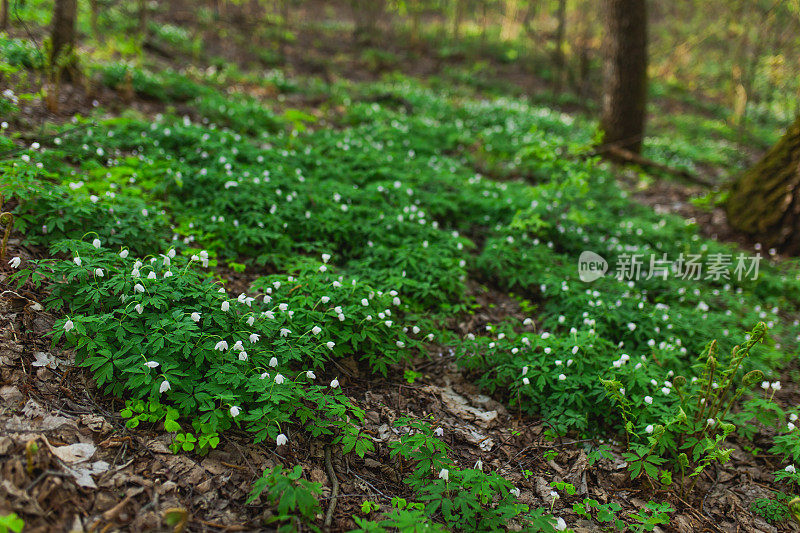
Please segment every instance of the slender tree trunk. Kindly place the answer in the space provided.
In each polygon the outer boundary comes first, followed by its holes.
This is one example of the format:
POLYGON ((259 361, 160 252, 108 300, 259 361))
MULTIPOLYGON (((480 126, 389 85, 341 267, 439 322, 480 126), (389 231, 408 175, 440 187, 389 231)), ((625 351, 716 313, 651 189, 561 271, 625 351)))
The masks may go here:
POLYGON ((414 10, 411 13, 411 38, 414 45, 417 45, 421 42, 420 25, 421 14, 419 10, 421 8, 415 3, 410 7, 414 10))
POLYGON ((592 38, 591 19, 593 14, 592 9, 592 4, 580 2, 577 8, 579 12, 577 27, 577 36, 578 61, 576 85, 578 89, 578 93, 583 97, 588 97, 590 93, 590 79, 591 55, 590 43, 592 38))
POLYGON ((69 66, 63 58, 74 52, 75 41, 77 10, 77 0, 55 0, 54 6, 52 27, 51 34, 51 50, 50 57, 51 65, 61 64, 63 67, 56 70, 61 70, 65 67, 69 66))
POLYGON ((504 6, 504 16, 500 35, 502 40, 508 40, 516 36, 516 28, 519 9, 519 0, 506 0, 504 6))
POLYGON ((530 40, 534 47, 538 47, 539 45, 538 33, 536 29, 537 6, 537 2, 530 2, 527 10, 526 10, 521 24, 527 38, 530 40))
POLYGON ((353 37, 357 43, 364 44, 371 44, 376 36, 377 24, 380 17, 385 12, 385 0, 350 0, 353 16, 355 22, 354 33, 353 37))
POLYGON ((488 0, 483 0, 481 3, 482 16, 481 23, 481 41, 484 46, 487 41, 487 34, 489 25, 488 18, 488 0))
POLYGON ((555 41, 554 62, 556 67, 555 88, 555 92, 559 93, 562 91, 565 74, 565 68, 566 64, 564 52, 564 41, 566 22, 566 0, 558 0, 557 19, 558 22, 555 37, 555 41))
POLYGON ((287 54, 288 38, 290 19, 290 0, 281 0, 280 6, 281 12, 281 24, 282 32, 280 38, 279 50, 281 57, 285 59, 287 54))
POLYGON ((148 17, 147 0, 139 0, 138 5, 138 29, 142 44, 144 42, 146 37, 147 29, 147 21, 148 17))
POLYGON ((2 0, 2 2, 0 5, 0 30, 5 30, 8 28, 9 20, 9 0, 2 0))
POLYGON ((729 223, 735 228, 751 235, 767 247, 774 247, 788 254, 796 255, 800 253, 800 115, 782 137, 761 160, 739 177, 732 187, 726 206, 729 223))
POLYGON ((61 82, 63 79, 70 80, 74 78, 75 46, 75 30, 77 14, 77 0, 55 0, 52 21, 50 55, 49 59, 50 65, 48 71, 44 89, 44 103, 49 112, 58 112, 61 82))
POLYGON ((640 153, 645 122, 647 83, 647 17, 646 0, 604 0, 604 4, 606 32, 604 45, 603 90, 601 129, 605 132, 604 143, 615 145, 635 153, 640 153))
POLYGON ((93 36, 99 41, 103 40, 102 36, 99 31, 98 24, 99 9, 98 0, 90 0, 90 24, 92 31, 93 36))
POLYGON ((453 4, 452 9, 453 9, 452 30, 452 38, 457 41, 460 37, 464 8, 463 4, 464 0, 452 0, 453 4))

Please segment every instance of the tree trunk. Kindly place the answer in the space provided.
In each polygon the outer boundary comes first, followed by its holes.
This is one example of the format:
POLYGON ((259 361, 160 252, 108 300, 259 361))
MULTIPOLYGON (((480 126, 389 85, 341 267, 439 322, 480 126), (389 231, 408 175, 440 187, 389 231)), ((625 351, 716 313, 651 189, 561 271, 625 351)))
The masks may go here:
POLYGON ((601 128, 605 133, 604 141, 635 153, 640 153, 645 121, 647 82, 647 17, 646 0, 604 0, 606 34, 604 40, 603 90, 601 128))
POLYGON ((147 0, 139 0, 138 5, 138 30, 141 41, 141 44, 145 42, 147 34, 148 16, 148 4, 147 0))
POLYGON ((517 20, 519 9, 519 0, 506 0, 504 7, 504 15, 500 35, 501 40, 509 40, 517 36, 517 20))
POLYGON ((59 64, 62 66, 57 70, 62 70, 69 65, 65 63, 63 58, 74 52, 75 41, 77 10, 77 0, 55 0, 53 15, 53 20, 51 34, 51 46, 50 61, 53 66, 59 64))
POLYGON ((462 21, 464 13, 463 10, 463 0, 453 0, 453 4, 452 7, 453 11, 452 28, 452 37, 454 41, 458 41, 460 37, 462 21))
POLYGON ((729 223, 735 228, 751 235, 767 247, 774 247, 787 254, 796 255, 800 252, 800 115, 781 138, 762 159, 738 178, 732 187, 726 206, 729 223))
POLYGON ((421 18, 420 7, 415 4, 412 4, 411 21, 411 38, 412 42, 415 46, 421 44, 420 20, 421 18))
POLYGON ((280 36, 279 47, 279 52, 282 59, 286 59, 289 40, 290 14, 291 16, 290 7, 290 0, 280 0, 281 24, 282 31, 280 36))
POLYGON ((90 0, 90 24, 93 36, 99 41, 104 41, 103 36, 100 34, 98 24, 99 9, 98 0, 90 0))
POLYGON ((353 37, 356 43, 363 45, 372 45, 375 40, 378 31, 377 26, 380 17, 385 11, 385 0, 350 0, 355 24, 353 37))
POLYGON ((8 28, 9 18, 9 0, 2 0, 2 2, 0 5, 0 30, 5 30, 8 28))
POLYGON ((559 0, 557 12, 557 27, 555 37, 554 64, 556 68, 555 83, 555 92, 560 93, 563 88, 563 84, 565 76, 565 68, 566 64, 564 50, 564 40, 566 24, 566 0, 559 0))
POLYGON ((487 34, 489 25, 488 16, 488 0, 481 1, 481 9, 482 13, 481 22, 481 41, 482 45, 485 45, 487 41, 487 34))

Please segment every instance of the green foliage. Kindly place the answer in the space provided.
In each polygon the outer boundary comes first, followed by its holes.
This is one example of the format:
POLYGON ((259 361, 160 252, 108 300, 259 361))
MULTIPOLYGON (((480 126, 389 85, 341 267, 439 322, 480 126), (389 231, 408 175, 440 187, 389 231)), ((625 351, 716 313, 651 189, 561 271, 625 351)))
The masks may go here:
MULTIPOLYGON (((156 253, 174 245, 182 273, 159 283, 156 294, 137 294, 122 304, 134 284, 120 269, 133 267, 113 255, 97 256, 97 269, 109 261, 109 276, 96 280, 87 269, 63 261, 51 276, 70 282, 54 303, 64 304, 76 326, 73 342, 101 383, 119 395, 131 389, 139 400, 157 396, 159 374, 136 370, 145 361, 118 338, 109 314, 130 339, 145 339, 148 360, 168 346, 176 387, 163 402, 183 414, 198 406, 211 435, 233 422, 225 410, 253 402, 260 393, 275 390, 259 377, 273 356, 295 374, 321 368, 329 357, 356 357, 378 372, 387 372, 437 335, 416 325, 402 332, 403 314, 449 316, 466 308, 466 278, 482 278, 517 294, 536 315, 536 324, 509 319, 461 340, 444 331, 441 336, 455 347, 458 362, 477 376, 478 384, 524 410, 545 416, 559 432, 618 423, 599 377, 618 382, 638 410, 652 396, 653 425, 676 415, 677 394, 658 393, 676 375, 685 375, 710 338, 718 337, 721 350, 732 350, 734 333, 759 320, 769 322, 784 347, 797 344, 779 316, 796 308, 800 295, 791 266, 781 270, 763 263, 758 281, 718 279, 680 280, 654 277, 633 283, 607 275, 587 286, 576 278, 575 260, 587 248, 612 258, 623 250, 640 253, 729 253, 730 247, 699 238, 695 226, 635 205, 588 152, 595 137, 594 124, 513 100, 451 100, 403 79, 391 83, 328 87, 329 99, 345 105, 339 128, 311 128, 313 116, 290 109, 276 117, 256 100, 225 94, 214 87, 247 77, 233 70, 153 73, 116 62, 97 68, 111 87, 129 83, 144 96, 192 105, 200 120, 166 114, 150 120, 127 116, 66 128, 45 146, 25 151, 17 161, 0 163, 21 229, 30 243, 47 244, 93 238, 92 229, 108 249, 126 248, 164 268, 156 253), (208 250, 208 265, 226 264, 246 275, 259 269, 279 273, 258 279, 252 289, 264 295, 275 281, 293 289, 280 292, 294 315, 290 319, 259 302, 232 305, 236 313, 221 313, 207 274, 183 262, 201 247, 208 250), (241 323, 251 313, 273 312, 277 319, 258 320, 251 330, 271 345, 258 363, 220 360, 224 353, 209 354, 209 334, 226 339, 252 328, 241 323), (195 331, 187 318, 195 310, 210 320, 208 332, 195 331), (328 272, 307 257, 337 251, 328 272), (212 379, 189 394, 180 383, 189 376, 212 379), (240 365, 247 368, 247 379, 226 375, 240 365), (316 325, 326 330, 324 339, 305 334, 316 325), (476 167, 504 181, 489 180, 474 172, 476 167), (323 297, 335 298, 334 289, 341 295, 329 305, 317 305, 323 297), (282 338, 280 319, 293 323, 282 338), (185 349, 197 360, 177 356, 185 349)), ((285 394, 245 412, 259 439, 275 438, 284 422, 309 419, 320 388, 305 396, 292 383, 285 394), (296 410, 275 407, 303 397, 296 410)), ((319 405, 330 415, 308 426, 362 455, 372 443, 359 429, 358 409, 341 405, 335 392, 319 405)), ((782 362, 787 351, 767 342, 754 350, 742 368, 766 371, 782 362)), ((288 91, 300 89, 271 72, 263 82, 288 91)), ((642 455, 642 471, 667 481, 657 465, 642 455)), ((797 449, 789 432, 776 443, 788 452, 797 449)), ((74 254, 72 244, 59 244, 54 250, 74 254)), ((35 271, 30 278, 40 282, 45 270, 35 271)))
POLYGON ((44 69, 46 62, 43 52, 29 40, 9 37, 3 33, 0 33, 0 60, 8 64, 13 67, 23 67, 31 69, 44 69))
POLYGON ((321 509, 318 502, 317 497, 321 492, 321 484, 308 481, 302 478, 302 468, 298 464, 290 471, 286 471, 279 465, 273 468, 265 470, 262 476, 255 482, 246 502, 251 503, 260 496, 267 502, 276 507, 277 514, 268 519, 268 523, 275 524, 285 523, 279 526, 278 531, 295 531, 298 523, 302 523, 316 531, 318 530, 312 523, 321 509))
POLYGON ((13 512, 6 515, 0 515, 0 533, 20 533, 23 529, 25 524, 23 520, 14 513, 13 512))
MULTIPOLYGON (((30 159, 31 155, 36 158, 36 152, 22 154, 22 160, 0 162, 0 167, 4 180, 4 191, 8 199, 17 201, 15 224, 31 244, 45 244, 68 238, 79 239, 86 235, 88 227, 97 227, 96 234, 110 245, 125 246, 136 252, 144 254, 161 246, 168 234, 167 220, 151 202, 145 202, 138 196, 119 196, 113 191, 117 188, 113 182, 104 186, 102 203, 97 183, 99 176, 92 182, 70 181, 62 185, 51 182, 57 175, 41 168, 30 159)), ((48 164, 55 159, 47 157, 48 164)), ((83 153, 90 149, 85 145, 83 153)))
POLYGON ((361 506, 361 511, 364 515, 368 515, 374 511, 380 510, 380 505, 377 503, 370 500, 365 500, 361 506))
POLYGON ((326 267, 300 269, 297 276, 273 276, 255 285, 264 290, 258 301, 243 294, 233 300, 196 266, 207 261, 207 255, 177 256, 174 249, 140 260, 128 255, 127 249, 117 253, 104 247, 97 238, 94 242, 60 241, 53 246, 53 252, 66 255, 69 259, 44 261, 15 275, 19 284, 29 279, 65 280, 53 286, 48 304, 52 309, 68 305, 70 314, 57 322, 52 342, 64 340, 76 350, 76 363, 91 370, 98 384, 108 392, 141 401, 130 403, 124 413, 130 426, 164 420, 165 430, 178 433, 177 417, 192 417, 198 437, 176 436, 176 446, 188 451, 195 448, 196 437, 201 452, 217 444, 217 433, 242 422, 254 434, 257 442, 278 437, 283 423, 298 422, 314 437, 328 435, 362 457, 373 445, 359 428, 365 414, 343 395, 337 380, 328 385, 314 385, 314 370, 322 367, 331 357, 344 357, 366 348, 376 370, 385 370, 388 360, 374 357, 374 353, 399 354, 401 345, 411 348, 417 344, 392 321, 367 320, 364 315, 388 311, 392 298, 356 284, 343 285, 326 267), (353 324, 363 324, 358 335, 353 324))
POLYGON ((395 529, 404 533, 436 533, 448 531, 444 527, 430 520, 424 513, 424 505, 420 503, 408 502, 404 498, 394 497, 392 501, 392 509, 382 515, 382 519, 373 521, 365 518, 354 516, 353 518, 357 526, 351 533, 384 533, 395 529))
POLYGON ((424 506, 424 512, 429 517, 440 515, 449 529, 479 531, 495 531, 512 519, 521 522, 528 531, 554 531, 552 517, 544 516, 544 508, 530 511, 528 507, 517 502, 518 490, 509 482, 494 472, 486 473, 478 469, 460 469, 447 456, 448 446, 434 435, 434 431, 426 421, 402 418, 395 423, 404 430, 399 441, 390 443, 391 456, 401 458, 401 465, 408 465, 411 469, 405 481, 413 491, 416 497, 424 506))
POLYGON ((755 388, 761 381, 762 374, 759 370, 744 373, 751 350, 766 338, 766 325, 760 322, 753 331, 747 334, 743 345, 735 347, 728 361, 718 361, 715 342, 710 342, 694 367, 695 376, 688 380, 682 376, 676 376, 663 390, 658 402, 650 395, 643 401, 630 397, 622 382, 615 380, 602 380, 607 395, 613 400, 625 422, 625 429, 629 437, 629 452, 624 454, 632 480, 642 475, 652 480, 658 480, 667 485, 672 483, 671 473, 660 470, 665 464, 680 470, 680 492, 692 491, 697 479, 687 486, 684 479, 699 476, 711 463, 718 462, 723 464, 728 461, 733 450, 723 446, 725 440, 736 428, 729 421, 729 413, 741 396, 755 388), (673 401, 662 399, 673 395, 673 401))
POLYGON ((592 466, 599 461, 604 460, 613 459, 613 455, 611 451, 611 447, 606 444, 601 444, 601 445, 588 451, 587 454, 587 459, 590 466, 592 466))
POLYGON ((782 456, 795 462, 800 462, 800 432, 796 430, 797 415, 797 411, 790 413, 790 422, 783 424, 783 419, 780 420, 780 433, 774 437, 774 444, 769 451, 782 456))
POLYGON ((795 488, 800 487, 800 474, 798 474, 794 465, 790 465, 785 468, 774 473, 776 482, 785 481, 791 486, 793 484, 795 488))
POLYGON ((625 524, 621 519, 617 518, 617 513, 622 509, 620 505, 614 502, 610 502, 606 504, 601 504, 595 500, 590 498, 586 498, 581 502, 574 503, 572 507, 576 514, 587 519, 594 519, 603 527, 612 527, 616 530, 624 530, 625 524))
MULTIPOLYGON (((800 438, 771 397, 751 395, 757 371, 768 375, 796 350, 796 329, 784 319, 798 312, 797 264, 762 264, 757 281, 719 277, 618 279, 612 272, 588 285, 577 277, 576 262, 582 250, 593 250, 611 261, 624 255, 735 254, 738 249, 701 238, 694 224, 638 206, 615 181, 612 172, 591 155, 597 136, 595 123, 509 98, 475 99, 446 85, 436 92, 396 75, 384 83, 327 85, 287 79, 278 71, 251 76, 230 68, 151 71, 122 62, 94 67, 104 85, 166 104, 164 113, 150 118, 134 114, 65 126, 0 165, 4 195, 11 200, 25 243, 50 246, 57 259, 37 262, 16 275, 16 282, 51 283, 50 307, 67 315, 54 326, 53 342, 65 342, 104 390, 125 398, 128 427, 149 424, 173 434, 172 451, 208 453, 226 429, 244 426, 257 440, 285 444, 295 427, 364 458, 375 446, 363 429, 364 412, 341 391, 333 362, 350 357, 371 371, 416 381, 420 374, 403 366, 435 339, 453 348, 456 359, 490 393, 553 424, 547 434, 615 428, 629 436, 627 459, 632 476, 682 490, 710 464, 728 460, 724 442, 738 424, 746 437, 761 423, 780 430, 772 450, 800 462, 800 438), (461 338, 440 327, 479 305, 467 288, 483 285, 515 294, 529 320, 508 319, 496 324, 475 323, 475 332, 461 338), (327 104, 314 112, 282 106, 278 113, 254 96, 224 89, 233 85, 323 97, 327 104), (253 282, 244 295, 227 294, 210 269, 223 265, 253 282), (776 339, 761 341, 762 326, 734 350, 736 333, 762 320, 776 339), (716 361, 716 349, 733 356, 716 361)), ((516 521, 535 531, 554 528, 546 509, 530 510, 516 501, 515 488, 497 474, 457 467, 427 423, 403 419, 400 440, 391 445, 415 502, 397 502, 383 513, 372 507, 356 520, 363 531, 492 530, 516 521)), ((675 143, 672 151, 657 139, 645 142, 652 154, 677 165, 725 164, 737 157, 732 129, 709 121, 674 125, 694 140, 713 130, 714 143, 675 143)), ((267 472, 257 486, 280 508, 281 522, 312 520, 310 499, 294 505, 271 495, 304 487, 299 473, 267 472)), ((619 509, 586 498, 574 508, 604 526, 620 527, 619 509)), ((154 38, 195 55, 197 43, 180 27, 158 27, 154 38)), ((631 517, 645 531, 667 520, 668 508, 654 504, 631 517)), ((514 62, 523 49, 511 42, 491 49, 499 61, 514 62)), ((376 69, 392 68, 396 58, 364 53, 376 69)), ((587 452, 590 465, 612 457, 608 446, 587 452)), ((471 44, 442 46, 443 56, 470 54, 471 44)), ((2 137, 2 148, 20 146, 21 140, 2 137)), ((711 207, 719 198, 710 195, 696 203, 711 207)), ((492 68, 475 62, 475 74, 492 68)))
POLYGON ((160 42, 183 53, 196 57, 200 56, 203 49, 203 42, 199 36, 192 38, 189 31, 185 28, 167 23, 161 23, 149 22, 148 27, 149 34, 156 42, 160 42))
POLYGON ((657 525, 665 525, 669 523, 669 514, 675 511, 669 503, 662 503, 648 502, 645 508, 635 513, 631 513, 629 516, 639 523, 631 525, 632 530, 638 533, 646 531, 653 531, 657 525))
POLYGON ((781 494, 777 499, 765 498, 758 498, 751 503, 750 508, 751 512, 763 518, 768 522, 773 524, 783 522, 791 517, 791 513, 787 504, 788 498, 781 494))

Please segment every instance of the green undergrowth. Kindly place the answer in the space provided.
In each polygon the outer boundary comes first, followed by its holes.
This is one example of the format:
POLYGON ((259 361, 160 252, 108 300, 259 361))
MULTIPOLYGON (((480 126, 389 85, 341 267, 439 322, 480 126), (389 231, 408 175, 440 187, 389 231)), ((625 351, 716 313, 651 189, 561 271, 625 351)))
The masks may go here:
POLYGON ((313 437, 330 436, 362 455, 373 446, 358 430, 365 414, 343 394, 336 378, 322 384, 315 374, 332 360, 356 355, 375 371, 386 373, 388 365, 399 362, 402 350, 418 350, 423 335, 417 326, 409 331, 393 316, 401 302, 394 291, 385 294, 353 279, 345 279, 326 266, 327 255, 319 262, 304 261, 287 275, 263 276, 253 283, 254 296, 227 294, 220 284, 204 273, 201 265, 209 265, 205 250, 188 258, 169 251, 137 259, 126 249, 111 251, 98 238, 90 242, 65 240, 54 243, 52 252, 69 256, 65 259, 40 262, 20 273, 22 280, 31 277, 38 284, 42 276, 56 281, 47 304, 55 308, 69 307, 69 314, 57 323, 53 343, 63 338, 76 349, 76 362, 92 371, 98 384, 108 393, 136 400, 158 399, 158 403, 175 408, 178 416, 205 424, 202 434, 217 433, 238 424, 255 433, 255 441, 273 440, 288 432, 287 424, 301 424, 313 437))
MULTIPOLYGON (((594 123, 508 98, 482 100, 430 89, 407 80, 361 85, 338 84, 325 88, 333 113, 323 122, 301 109, 273 111, 251 96, 224 93, 208 79, 170 72, 155 74, 114 64, 101 71, 106 83, 170 103, 186 103, 191 113, 76 120, 0 165, 3 187, 26 243, 50 247, 56 259, 23 265, 19 278, 53 282, 50 305, 66 316, 55 325, 54 343, 63 339, 106 391, 128 399, 129 425, 156 422, 175 434, 174 448, 204 452, 216 445, 219 433, 237 425, 252 431, 255 439, 284 446, 301 431, 363 456, 372 451, 372 440, 362 432, 364 411, 341 391, 339 359, 354 358, 369 371, 389 376, 405 368, 433 342, 453 348, 457 361, 482 388, 517 409, 543 416, 557 432, 574 431, 587 436, 613 428, 629 436, 636 472, 666 485, 676 475, 726 458, 722 443, 734 424, 753 425, 738 407, 716 410, 713 419, 681 407, 690 384, 708 383, 705 400, 719 406, 730 400, 757 400, 752 377, 761 374, 774 392, 777 372, 797 352, 799 291, 797 262, 772 262, 769 250, 761 250, 757 274, 752 268, 755 255, 700 237, 693 223, 634 204, 591 150, 597 138, 594 123), (440 325, 471 312, 470 278, 522 297, 531 316, 485 324, 462 338, 440 325), (608 261, 606 274, 588 283, 579 277, 578 259, 587 250, 608 261), (227 292, 217 266, 244 272, 253 281, 245 294, 227 292), (722 367, 725 379, 704 378, 712 341, 722 367), (673 437, 685 429, 695 436, 689 455, 673 437)), ((417 502, 391 510, 398 521, 420 512, 461 530, 514 518, 540 522, 517 504, 503 480, 432 463, 409 483, 417 502), (451 494, 451 478, 466 492, 451 494)), ((796 433, 783 419, 776 425, 781 455, 798 457, 796 433)), ((268 482, 300 486, 277 472, 268 482)), ((364 520, 363 530, 379 531, 382 523, 364 520)), ((303 91, 303 87, 286 84, 284 91, 303 91)))
POLYGON ((124 117, 79 125, 13 163, 4 163, 12 197, 19 199, 18 224, 32 244, 45 244, 82 237, 92 229, 106 246, 125 247, 143 258, 172 246, 181 253, 202 246, 222 266, 287 272, 299 257, 317 257, 335 250, 335 264, 342 274, 384 291, 396 290, 412 311, 436 317, 466 309, 466 279, 474 276, 534 301, 534 323, 527 325, 508 320, 463 339, 452 339, 463 365, 476 372, 480 384, 533 412, 542 412, 559 427, 585 430, 609 419, 598 377, 630 373, 631 393, 661 388, 670 375, 687 371, 708 341, 717 338, 722 349, 729 352, 739 334, 764 320, 775 335, 752 356, 752 367, 767 372, 784 362, 797 342, 781 317, 795 312, 800 293, 793 264, 772 265, 763 257, 757 279, 734 279, 737 260, 749 265, 753 259, 726 245, 700 238, 691 224, 632 203, 601 164, 587 155, 595 133, 591 124, 513 100, 475 101, 436 95, 409 82, 332 89, 331 97, 348 105, 339 128, 317 128, 303 132, 288 126, 252 137, 245 132, 167 114, 152 120, 124 117), (622 264, 626 256, 638 254, 646 276, 650 257, 675 259, 697 253, 704 262, 727 257, 729 269, 723 274, 701 273, 698 279, 677 279, 677 272, 635 281, 614 278, 614 262, 622 264), (607 275, 589 284, 578 279, 577 260, 583 250, 595 251, 612 263, 607 275), (492 180, 474 172, 477 165, 493 176, 492 180))

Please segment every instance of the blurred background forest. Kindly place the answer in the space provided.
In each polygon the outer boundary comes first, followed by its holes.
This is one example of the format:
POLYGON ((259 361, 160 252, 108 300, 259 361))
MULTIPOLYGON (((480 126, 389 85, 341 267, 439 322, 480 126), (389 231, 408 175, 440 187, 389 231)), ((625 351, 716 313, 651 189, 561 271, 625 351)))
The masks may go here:
MULTIPOLYGON (((522 94, 570 109, 597 110, 602 90, 603 3, 589 0, 393 0, 309 1, 287 0, 143 1, 69 0, 64 9, 77 8, 77 40, 82 50, 91 50, 90 59, 81 51, 85 68, 94 60, 124 58, 132 61, 171 60, 178 67, 199 62, 224 70, 236 65, 244 69, 288 68, 290 73, 322 75, 325 79, 371 79, 396 73, 453 80, 490 92, 522 94)), ((757 133, 752 140, 768 146, 775 138, 767 133, 797 115, 800 93, 800 0, 760 0, 745 2, 679 0, 649 3, 648 60, 650 113, 655 123, 690 128, 675 117, 682 109, 697 113, 696 121, 715 118, 757 133)), ((30 0, 3 0, 1 28, 8 32, 0 42, 0 50, 12 64, 30 66, 41 61, 25 48, 32 43, 41 51, 52 16, 53 2, 30 0)))

